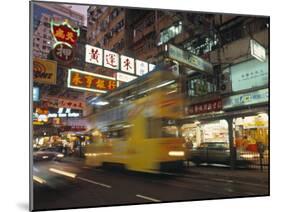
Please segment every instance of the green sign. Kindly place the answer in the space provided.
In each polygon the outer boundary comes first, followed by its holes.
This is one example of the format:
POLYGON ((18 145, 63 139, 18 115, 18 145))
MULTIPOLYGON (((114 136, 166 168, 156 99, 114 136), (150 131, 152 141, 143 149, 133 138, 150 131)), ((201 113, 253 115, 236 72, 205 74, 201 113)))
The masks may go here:
POLYGON ((194 70, 204 73, 211 74, 213 74, 213 68, 212 64, 193 54, 187 51, 185 51, 170 44, 168 44, 166 50, 168 53, 168 57, 172 59, 177 61, 182 64, 185 65, 191 69, 194 70))

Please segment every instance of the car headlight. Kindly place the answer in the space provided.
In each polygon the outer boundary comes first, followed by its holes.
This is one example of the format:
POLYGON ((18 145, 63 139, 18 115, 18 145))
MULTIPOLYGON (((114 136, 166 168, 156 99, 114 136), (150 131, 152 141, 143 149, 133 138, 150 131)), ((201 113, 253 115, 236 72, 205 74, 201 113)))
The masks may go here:
POLYGON ((256 155, 250 154, 241 154, 240 157, 244 159, 252 159, 258 157, 256 155))
POLYGON ((57 157, 62 158, 65 156, 62 154, 57 154, 57 157))
POLYGON ((185 155, 184 151, 169 151, 168 154, 170 156, 184 156, 185 155))

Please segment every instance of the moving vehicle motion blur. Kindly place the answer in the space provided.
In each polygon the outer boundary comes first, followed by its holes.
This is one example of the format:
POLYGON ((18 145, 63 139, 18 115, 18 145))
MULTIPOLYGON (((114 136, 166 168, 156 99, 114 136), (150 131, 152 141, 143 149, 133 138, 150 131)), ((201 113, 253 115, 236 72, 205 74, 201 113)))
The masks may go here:
POLYGON ((130 170, 145 172, 157 172, 162 170, 179 169, 183 167, 183 162, 186 157, 186 151, 184 139, 179 135, 178 120, 182 115, 183 98, 179 93, 178 76, 170 70, 155 70, 144 76, 132 81, 125 86, 121 86, 113 92, 102 96, 95 101, 98 106, 102 102, 106 102, 99 112, 94 115, 93 120, 93 143, 86 146, 86 163, 89 165, 99 166, 107 164, 119 164, 130 170))

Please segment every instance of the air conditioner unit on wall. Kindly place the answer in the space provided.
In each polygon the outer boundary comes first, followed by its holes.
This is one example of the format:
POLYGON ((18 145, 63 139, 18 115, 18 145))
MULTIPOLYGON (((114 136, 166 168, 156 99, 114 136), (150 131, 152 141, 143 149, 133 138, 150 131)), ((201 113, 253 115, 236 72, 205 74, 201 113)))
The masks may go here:
POLYGON ((220 75, 219 80, 220 84, 219 82, 219 89, 221 94, 225 94, 230 93, 232 92, 231 77, 231 75, 230 68, 226 68, 228 69, 224 69, 220 75))

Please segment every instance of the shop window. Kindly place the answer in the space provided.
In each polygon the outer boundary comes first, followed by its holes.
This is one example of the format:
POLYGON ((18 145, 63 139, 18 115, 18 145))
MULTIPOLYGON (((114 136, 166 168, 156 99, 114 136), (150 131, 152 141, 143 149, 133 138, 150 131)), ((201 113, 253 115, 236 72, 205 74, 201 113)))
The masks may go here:
POLYGON ((264 145, 266 151, 268 148, 269 143, 268 126, 268 115, 264 113, 262 113, 255 116, 242 117, 234 119, 235 127, 235 144, 237 148, 238 149, 256 152, 258 151, 257 147, 258 143, 264 145))

